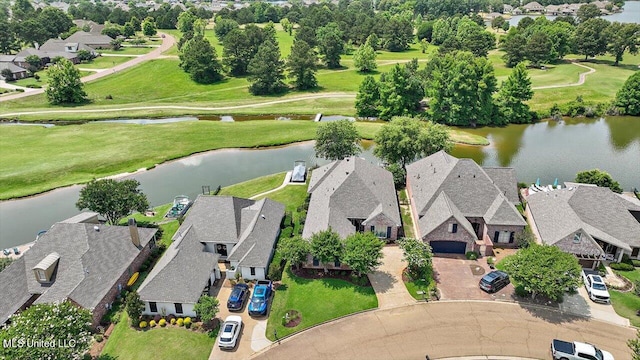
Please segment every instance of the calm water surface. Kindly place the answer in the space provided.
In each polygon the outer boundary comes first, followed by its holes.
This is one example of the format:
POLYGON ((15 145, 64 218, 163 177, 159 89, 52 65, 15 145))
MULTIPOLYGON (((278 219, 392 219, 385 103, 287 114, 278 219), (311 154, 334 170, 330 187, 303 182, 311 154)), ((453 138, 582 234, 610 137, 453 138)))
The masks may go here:
MULTIPOLYGON (((640 188, 640 118, 616 117, 607 119, 571 119, 560 122, 543 122, 531 125, 512 125, 502 128, 469 129, 469 132, 488 137, 492 145, 486 147, 458 146, 451 152, 454 156, 472 158, 484 166, 513 166, 516 170, 519 181, 534 182, 538 178, 545 184, 552 183, 556 177, 561 181, 572 181, 578 171, 595 168, 608 171, 628 191, 634 186, 640 188)), ((309 164, 322 164, 327 162, 314 158, 313 143, 300 143, 284 147, 261 150, 223 150, 204 153, 161 165, 152 170, 129 176, 140 181, 142 189, 152 205, 158 205, 172 201, 175 195, 185 194, 193 198, 202 191, 202 185, 208 185, 213 189, 265 175, 292 169, 295 160, 305 160, 309 164)), ((32 241, 39 230, 47 229, 54 223, 72 216, 78 212, 75 206, 81 186, 72 186, 30 198, 0 202, 0 249, 32 241)), ((378 162, 372 154, 373 147, 371 143, 365 143, 366 147, 362 156, 372 161, 378 162)))

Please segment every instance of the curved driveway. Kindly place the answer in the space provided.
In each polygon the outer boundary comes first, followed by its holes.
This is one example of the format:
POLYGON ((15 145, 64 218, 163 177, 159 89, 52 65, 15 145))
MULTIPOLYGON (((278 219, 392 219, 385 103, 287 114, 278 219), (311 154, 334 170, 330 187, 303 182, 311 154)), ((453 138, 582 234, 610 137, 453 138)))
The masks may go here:
POLYGON ((445 302, 425 303, 389 309, 381 309, 344 318, 300 333, 282 341, 280 345, 275 344, 269 349, 252 357, 261 360, 302 359, 425 359, 426 354, 432 359, 459 356, 490 355, 550 359, 549 346, 553 338, 594 343, 611 352, 616 359, 629 359, 631 355, 626 345, 626 340, 635 336, 633 329, 593 320, 569 316, 548 309, 524 308, 517 304, 494 302, 468 302, 445 302))
MULTIPOLYGON (((131 60, 118 65, 106 71, 97 72, 81 78, 81 81, 84 83, 92 81, 109 75, 139 64, 146 61, 160 57, 162 53, 172 47, 175 43, 175 38, 169 34, 161 33, 157 33, 160 35, 164 35, 163 42, 159 47, 148 53, 141 56, 137 56, 131 60)), ((43 93, 44 93, 45 88, 37 89, 31 91, 26 91, 23 93, 19 93, 0 97, 0 102, 7 101, 43 93)))

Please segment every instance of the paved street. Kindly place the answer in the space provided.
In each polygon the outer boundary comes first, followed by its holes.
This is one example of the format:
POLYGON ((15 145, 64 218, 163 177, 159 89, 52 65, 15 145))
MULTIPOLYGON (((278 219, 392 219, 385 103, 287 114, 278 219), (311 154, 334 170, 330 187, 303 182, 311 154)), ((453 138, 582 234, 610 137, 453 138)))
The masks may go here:
POLYGON ((306 331, 287 339, 254 357, 262 360, 301 359, 424 359, 427 354, 431 359, 458 356, 491 355, 548 359, 550 342, 553 338, 590 342, 610 351, 616 359, 630 359, 630 354, 625 341, 635 335, 635 330, 603 322, 574 317, 546 309, 524 308, 515 303, 482 302, 441 302, 423 303, 391 309, 382 309, 352 316, 306 331))

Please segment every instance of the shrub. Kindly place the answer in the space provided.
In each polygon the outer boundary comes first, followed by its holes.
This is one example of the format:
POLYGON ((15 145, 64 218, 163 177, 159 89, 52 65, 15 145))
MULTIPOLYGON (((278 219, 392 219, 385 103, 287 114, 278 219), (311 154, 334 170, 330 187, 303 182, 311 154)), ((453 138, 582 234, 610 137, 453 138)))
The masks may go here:
POLYGON ((156 322, 155 320, 151 320, 149 323, 150 328, 151 327, 155 327, 157 323, 156 322))
POLYGON ((94 337, 95 341, 99 343, 103 341, 104 339, 103 335, 99 334, 98 334, 94 335, 94 337))
POLYGON ((192 319, 190 317, 186 317, 184 320, 184 325, 186 326, 190 326, 192 323, 192 319))
POLYGON ((527 297, 529 296, 529 292, 521 285, 519 285, 515 287, 515 294, 520 297, 527 297))
POLYGON ((200 326, 198 323, 194 323, 191 328, 193 328, 191 329, 195 331, 199 330, 200 326))
POLYGON ((88 353, 89 352, 85 353, 82 357, 83 360, 93 360, 92 356, 88 353))
POLYGON ((290 212, 286 212, 286 213, 283 224, 286 227, 288 227, 292 225, 292 216, 290 212))
POLYGON ((272 262, 268 272, 268 278, 272 280, 273 281, 280 281, 282 277, 282 268, 276 264, 272 262))
POLYGON ((611 263, 610 266, 612 269, 622 271, 630 271, 634 270, 634 266, 630 264, 624 263, 611 263))
POLYGON ((633 259, 635 260, 631 260, 634 267, 640 267, 640 260, 637 260, 633 259))
POLYGON ((166 321, 165 319, 161 319, 158 324, 162 327, 165 327, 166 325, 166 321))
POLYGON ((139 323, 139 327, 142 329, 146 328, 147 327, 147 323, 146 321, 142 321, 139 323))
POLYGON ((471 252, 467 252, 465 255, 468 260, 477 260, 479 254, 473 251, 469 251, 471 252))
POLYGON ((293 228, 291 227, 285 227, 281 232, 280 238, 289 238, 291 237, 293 232, 293 228))
POLYGON ((184 320, 182 318, 178 318, 176 324, 177 322, 177 325, 181 327, 182 326, 184 325, 184 320))
POLYGON ((42 88, 42 86, 41 85, 33 84, 29 84, 25 86, 28 88, 32 88, 36 89, 38 88, 42 88))
POLYGON ((171 318, 170 320, 170 324, 173 325, 177 324, 176 323, 176 319, 175 318, 171 318))
POLYGON ((489 256, 488 258, 487 256, 487 264, 489 265, 493 265, 495 262, 493 258, 494 257, 489 256))

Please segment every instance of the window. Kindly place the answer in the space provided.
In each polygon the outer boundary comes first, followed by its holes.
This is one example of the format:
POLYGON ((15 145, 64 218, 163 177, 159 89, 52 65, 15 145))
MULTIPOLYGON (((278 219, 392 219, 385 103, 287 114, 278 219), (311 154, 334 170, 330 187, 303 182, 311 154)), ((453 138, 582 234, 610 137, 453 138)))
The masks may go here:
POLYGON ((339 267, 341 266, 341 262, 340 262, 339 258, 336 257, 334 263, 334 267, 339 267))
POLYGON ((386 239, 387 238, 391 238, 392 232, 392 227, 388 226, 387 229, 386 239))
POLYGON ((182 314, 183 312, 182 304, 180 303, 174 303, 175 308, 176 312, 176 314, 182 314))
POLYGON ((573 243, 580 243, 581 237, 581 233, 579 232, 575 234, 573 239, 573 243))
POLYGON ((375 233, 375 226, 373 225, 370 226, 370 231, 375 233))
POLYGON ((38 278, 39 281, 44 282, 48 281, 47 276, 46 278, 46 273, 42 270, 37 270, 37 274, 38 278))
POLYGON ((498 241, 500 232, 499 231, 495 231, 493 241, 495 243, 499 242, 498 241))
POLYGON ((151 312, 155 312, 153 313, 157 312, 157 303, 155 302, 149 302, 150 313, 151 312))
POLYGON ((313 257, 313 266, 319 266, 319 259, 318 259, 315 257, 313 257))
POLYGON ((511 232, 507 231, 500 231, 499 234, 497 243, 509 243, 510 241, 511 236, 511 232))
POLYGON ((457 233, 457 228, 458 224, 456 223, 452 223, 450 224, 449 224, 448 228, 448 232, 453 233, 457 233))
POLYGON ((515 237, 515 232, 511 232, 510 235, 509 239, 509 243, 514 243, 515 237))
POLYGON ((631 257, 638 257, 639 251, 640 253, 640 248, 633 248, 632 250, 631 257))
POLYGON ((256 274, 255 267, 250 267, 250 274, 253 276, 257 275, 256 274))

